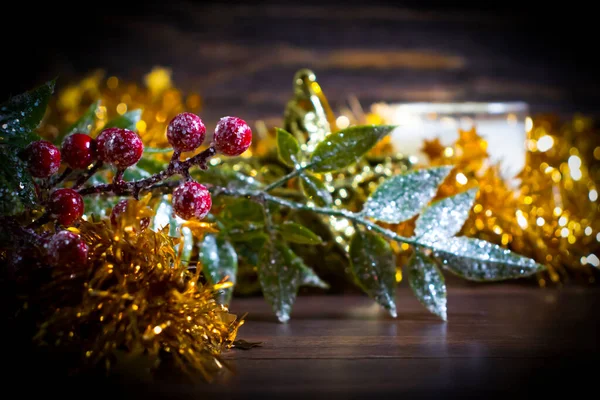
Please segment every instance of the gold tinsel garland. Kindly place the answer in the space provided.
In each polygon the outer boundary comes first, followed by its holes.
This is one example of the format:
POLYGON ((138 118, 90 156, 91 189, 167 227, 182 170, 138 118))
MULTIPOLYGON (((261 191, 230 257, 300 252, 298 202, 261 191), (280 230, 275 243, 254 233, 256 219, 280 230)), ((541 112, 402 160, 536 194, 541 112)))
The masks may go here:
MULTIPOLYGON (((219 354, 232 345, 242 321, 215 301, 215 291, 231 286, 231 282, 222 282, 213 286, 200 282, 200 270, 191 271, 181 260, 181 251, 176 249, 179 240, 168 236, 168 228, 156 232, 142 227, 139 221, 152 216, 153 212, 147 205, 150 195, 139 201, 130 199, 126 211, 119 219, 116 227, 108 221, 82 221, 78 228, 69 228, 79 234, 89 247, 89 259, 86 265, 60 265, 53 268, 51 282, 41 290, 44 302, 56 309, 43 324, 36 337, 39 343, 57 347, 63 351, 73 350, 83 352, 85 365, 113 367, 117 358, 122 361, 144 356, 154 368, 167 361, 179 369, 192 374, 200 372, 207 381, 225 365, 219 354)), ((211 229, 209 225, 197 223, 192 229, 197 236, 211 229)))
POLYGON ((599 133, 593 127, 589 119, 577 117, 565 124, 553 117, 540 117, 528 120, 526 167, 519 175, 520 183, 517 191, 501 178, 499 165, 488 165, 487 143, 474 129, 459 132, 459 138, 453 146, 443 147, 437 139, 424 142, 423 150, 429 157, 431 165, 456 165, 449 177, 440 188, 439 198, 455 194, 476 186, 480 188, 475 204, 461 234, 482 239, 507 247, 516 252, 528 256, 547 266, 547 271, 538 275, 539 285, 546 285, 548 279, 554 283, 563 281, 570 275, 583 277, 593 283, 595 279, 590 266, 598 267, 600 252, 600 220, 598 216, 597 192, 600 169, 600 148, 595 145, 599 133))

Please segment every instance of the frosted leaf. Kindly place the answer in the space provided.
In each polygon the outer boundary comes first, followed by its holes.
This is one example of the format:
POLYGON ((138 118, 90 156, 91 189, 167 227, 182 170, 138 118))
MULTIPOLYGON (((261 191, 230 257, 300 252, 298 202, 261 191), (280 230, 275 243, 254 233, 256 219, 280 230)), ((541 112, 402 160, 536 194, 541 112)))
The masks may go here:
POLYGON ((302 281, 302 274, 295 261, 295 254, 282 242, 277 243, 270 243, 266 245, 261 254, 261 259, 258 270, 259 280, 263 294, 266 299, 271 305, 274 312, 280 322, 288 322, 292 308, 298 289, 302 281))
POLYGON ((434 251, 434 255, 440 259, 444 268, 466 279, 477 281, 496 281, 529 276, 545 268, 533 260, 491 243, 478 239, 462 237, 451 238, 428 242, 421 239, 420 244, 425 244, 434 251))
POLYGON ((424 210, 416 222, 415 235, 417 238, 421 238, 432 241, 454 236, 459 232, 467 218, 475 200, 477 189, 471 189, 471 190, 440 200, 432 204, 424 210))
MULTIPOLYGON (((205 276, 211 284, 216 284, 228 275, 228 282, 236 283, 236 278, 238 266, 238 261, 237 254, 231 243, 222 237, 211 234, 206 234, 202 243, 200 253, 200 259, 205 276)), ((218 292, 218 301, 222 304, 229 304, 233 293, 233 287, 222 290, 218 292)))
POLYGON ((447 321, 447 309, 446 288, 443 275, 432 260, 417 250, 407 266, 408 281, 413 291, 420 302, 432 313, 447 321))
POLYGON ((33 132, 38 126, 44 115, 49 100, 54 90, 55 82, 50 81, 28 92, 12 97, 0 106, 0 144, 8 144, 20 147, 25 147, 31 142, 40 138, 33 132))
POLYGON ((301 176, 301 188, 308 199, 314 202, 318 206, 323 206, 330 205, 333 201, 332 197, 330 193, 324 183, 318 178, 316 176, 305 171, 301 176))
POLYGON ((381 139, 392 131, 396 127, 383 125, 367 125, 363 126, 354 126, 328 135, 322 142, 318 144, 311 156, 311 169, 316 172, 327 172, 342 169, 356 162, 365 154, 381 139))
POLYGON ((24 162, 18 156, 16 151, 7 146, 0 146, 0 157, 2 161, 0 163, 0 215, 4 216, 20 214, 26 210, 35 206, 37 202, 33 180, 24 162))
POLYGON ((452 168, 448 166, 437 167, 413 171, 404 174, 393 176, 382 183, 372 194, 366 202, 361 213, 366 216, 371 217, 379 221, 390 223, 399 223, 408 219, 419 213, 431 200, 435 196, 438 187, 448 175, 452 168))
POLYGON ((136 109, 125 113, 121 116, 117 117, 106 124, 103 129, 106 129, 114 127, 135 131, 137 130, 136 125, 141 120, 142 110, 140 109, 136 109))
POLYGON ((278 157, 283 163, 290 167, 294 167, 296 163, 299 159, 300 151, 300 145, 297 140, 293 135, 286 131, 282 129, 276 128, 277 136, 276 140, 277 142, 278 157))
POLYGON ((396 317, 395 293, 396 283, 395 277, 396 271, 396 267, 395 256, 388 242, 376 234, 368 230, 364 232, 358 230, 351 240, 349 251, 352 273, 357 283, 363 291, 375 300, 382 306, 394 317, 396 317))

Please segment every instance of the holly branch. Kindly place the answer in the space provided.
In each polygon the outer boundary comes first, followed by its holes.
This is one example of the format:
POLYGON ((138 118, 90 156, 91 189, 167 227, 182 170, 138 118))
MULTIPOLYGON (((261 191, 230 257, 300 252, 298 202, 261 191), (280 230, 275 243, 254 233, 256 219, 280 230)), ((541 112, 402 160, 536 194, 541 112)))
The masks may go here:
MULTIPOLYGON (((33 210, 43 210, 43 215, 18 232, 34 232, 40 226, 53 221, 58 232, 45 241, 44 249, 55 263, 86 263, 88 246, 75 234, 62 228, 76 225, 82 216, 91 212, 85 198, 139 197, 144 191, 160 197, 171 193, 170 203, 165 205, 170 219, 191 220, 207 219, 218 226, 220 232, 205 235, 198 247, 204 277, 213 284, 227 278, 235 285, 241 259, 255 266, 263 293, 281 322, 289 319, 298 289, 302 285, 328 287, 290 244, 327 245, 321 237, 305 226, 290 219, 289 211, 300 211, 329 219, 346 220, 353 231, 347 252, 353 280, 362 290, 395 317, 396 261, 390 242, 412 245, 413 255, 406 268, 407 279, 416 296, 429 310, 443 319, 447 319, 446 290, 442 268, 474 281, 503 280, 531 275, 543 268, 532 260, 485 241, 457 236, 475 201, 476 189, 434 202, 438 187, 450 173, 451 167, 418 169, 393 176, 380 183, 356 213, 335 205, 324 179, 326 174, 345 169, 361 161, 378 142, 395 128, 375 125, 355 126, 327 135, 311 152, 304 151, 293 134, 277 128, 277 159, 291 171, 269 180, 255 178, 222 164, 209 167, 209 160, 216 156, 236 157, 249 148, 252 138, 251 128, 240 118, 226 117, 220 120, 208 148, 182 161, 181 153, 197 150, 205 141, 206 131, 203 121, 195 114, 180 113, 168 125, 166 136, 173 149, 144 149, 141 137, 133 131, 135 124, 109 123, 94 139, 89 131, 93 110, 61 136, 61 147, 36 137, 34 130, 41 118, 54 84, 50 83, 23 96, 14 98, 2 107, 0 149, 7 163, 0 168, 0 209, 2 218, 16 218, 33 210), (150 161, 142 155, 173 151, 168 163, 158 165, 151 174, 142 167, 150 161), (398 234, 391 227, 417 216, 414 235, 407 237, 398 234), (101 181, 107 166, 114 169, 112 181, 101 181), (61 162, 67 165, 60 174, 61 162)), ((111 220, 119 217, 127 206, 126 198, 112 208, 111 220)), ((234 288, 225 288, 220 293, 219 302, 228 303, 234 288)))

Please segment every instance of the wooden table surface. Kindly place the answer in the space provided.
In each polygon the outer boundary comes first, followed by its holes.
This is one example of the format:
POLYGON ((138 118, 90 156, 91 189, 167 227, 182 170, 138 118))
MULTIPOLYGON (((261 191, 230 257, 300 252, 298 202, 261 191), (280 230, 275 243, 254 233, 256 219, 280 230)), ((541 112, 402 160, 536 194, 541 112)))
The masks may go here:
POLYGON ((227 398, 356 397, 380 397, 458 395, 477 392, 489 398, 496 394, 535 392, 554 389, 556 384, 572 387, 571 377, 581 384, 598 369, 599 353, 600 290, 594 289, 572 288, 562 289, 545 289, 502 284, 449 289, 449 322, 444 322, 429 314, 405 287, 398 294, 398 319, 391 318, 369 299, 362 296, 306 296, 298 298, 290 321, 287 325, 275 322, 268 305, 260 298, 237 300, 232 304, 232 312, 250 312, 245 325, 240 329, 239 337, 249 341, 262 341, 264 346, 247 350, 233 350, 227 354, 237 373, 221 377, 220 382, 207 387, 188 389, 165 387, 164 393, 198 394, 207 392, 227 398))
MULTIPOLYGON (((398 319, 391 318, 366 297, 357 295, 299 296, 288 324, 277 323, 263 298, 235 299, 231 310, 235 313, 249 312, 246 322, 240 330, 239 338, 249 341, 262 341, 263 346, 247 350, 231 350, 225 356, 235 368, 235 373, 224 374, 213 384, 192 385, 173 382, 154 385, 132 382, 108 386, 100 381, 87 384, 84 391, 72 389, 86 398, 104 393, 102 397, 147 398, 258 398, 443 398, 476 394, 480 398, 522 398, 530 395, 568 390, 571 395, 578 390, 592 390, 598 375, 600 319, 600 288, 583 288, 543 289, 531 286, 482 285, 449 288, 449 322, 443 322, 427 312, 404 286, 398 293, 398 319)), ((66 394, 70 386, 57 382, 53 389, 58 394, 66 394)))

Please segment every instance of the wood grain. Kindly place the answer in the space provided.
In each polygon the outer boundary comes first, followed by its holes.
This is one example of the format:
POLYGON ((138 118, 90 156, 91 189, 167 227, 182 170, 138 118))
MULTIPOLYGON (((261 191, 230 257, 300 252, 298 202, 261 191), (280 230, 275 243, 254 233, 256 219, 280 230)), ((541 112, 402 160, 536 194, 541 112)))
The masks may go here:
POLYGON ((96 396, 115 398, 166 398, 173 399, 196 398, 396 398, 400 396, 441 398, 477 395, 486 398, 519 398, 567 389, 572 396, 593 381, 600 358, 599 340, 600 326, 600 289, 596 287, 583 288, 543 289, 530 285, 504 284, 449 287, 449 321, 445 323, 428 313, 402 284, 398 294, 398 319, 391 318, 368 298, 358 295, 324 295, 300 296, 295 304, 291 321, 286 324, 277 323, 268 304, 261 298, 233 299, 232 313, 250 313, 239 333, 240 339, 263 342, 262 346, 247 350, 232 349, 223 356, 233 372, 222 373, 212 385, 183 383, 176 374, 153 383, 115 376, 110 379, 89 378, 75 379, 55 375, 46 367, 38 369, 25 359, 20 361, 36 379, 37 385, 19 384, 21 378, 31 379, 23 373, 5 381, 5 387, 15 386, 23 396, 41 391, 46 395, 58 395, 62 398, 96 396))

